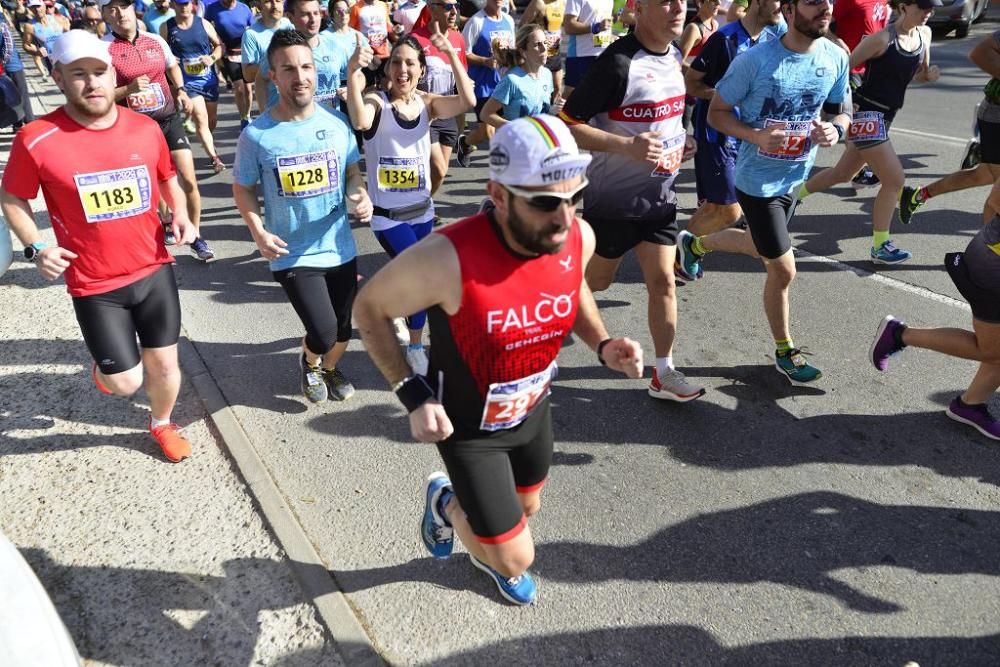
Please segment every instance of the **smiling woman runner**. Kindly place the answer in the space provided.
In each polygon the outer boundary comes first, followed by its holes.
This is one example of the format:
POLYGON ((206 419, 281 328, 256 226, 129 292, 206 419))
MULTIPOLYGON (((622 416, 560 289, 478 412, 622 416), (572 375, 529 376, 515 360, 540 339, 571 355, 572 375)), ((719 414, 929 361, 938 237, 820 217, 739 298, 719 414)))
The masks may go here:
MULTIPOLYGON (((367 168, 368 189, 374 208, 371 224, 377 239, 392 258, 431 233, 434 217, 430 172, 430 122, 436 118, 451 118, 470 109, 475 103, 473 86, 455 49, 434 23, 431 29, 431 44, 449 58, 456 84, 458 95, 438 95, 431 93, 418 93, 417 84, 426 73, 426 59, 419 42, 410 36, 400 39, 390 51, 388 67, 389 92, 378 91, 363 95, 365 81, 362 71, 372 59, 372 50, 359 38, 348 68, 348 106, 355 129, 363 133, 365 152, 370 161, 367 168)), ((421 375, 426 373, 428 362, 421 340, 426 314, 421 311, 407 317, 410 340, 406 358, 412 370, 421 375)))

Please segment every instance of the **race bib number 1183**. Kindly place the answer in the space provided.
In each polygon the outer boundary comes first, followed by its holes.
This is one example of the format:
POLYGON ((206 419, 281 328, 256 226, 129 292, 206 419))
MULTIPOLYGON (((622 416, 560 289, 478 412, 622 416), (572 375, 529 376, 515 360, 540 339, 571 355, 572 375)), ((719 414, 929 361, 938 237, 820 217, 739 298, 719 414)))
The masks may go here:
POLYGON ((151 183, 146 165, 93 173, 75 175, 74 180, 82 205, 86 221, 90 223, 97 223, 134 216, 149 211, 151 199, 151 183))

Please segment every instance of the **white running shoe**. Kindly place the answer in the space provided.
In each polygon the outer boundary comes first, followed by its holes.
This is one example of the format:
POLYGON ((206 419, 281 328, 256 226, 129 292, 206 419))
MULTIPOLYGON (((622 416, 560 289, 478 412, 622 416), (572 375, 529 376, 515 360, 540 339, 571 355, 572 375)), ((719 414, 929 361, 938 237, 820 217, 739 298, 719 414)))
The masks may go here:
POLYGON ((395 318, 393 321, 397 342, 401 345, 408 345, 410 341, 409 331, 406 322, 405 318, 395 318))
POLYGON ((429 361, 425 351, 422 347, 418 349, 407 349, 406 354, 406 360, 413 372, 417 375, 426 376, 428 371, 429 361))
POLYGON ((705 389, 687 381, 683 373, 675 369, 670 369, 660 378, 655 368, 648 389, 649 396, 659 399, 680 402, 688 402, 705 395, 705 389))

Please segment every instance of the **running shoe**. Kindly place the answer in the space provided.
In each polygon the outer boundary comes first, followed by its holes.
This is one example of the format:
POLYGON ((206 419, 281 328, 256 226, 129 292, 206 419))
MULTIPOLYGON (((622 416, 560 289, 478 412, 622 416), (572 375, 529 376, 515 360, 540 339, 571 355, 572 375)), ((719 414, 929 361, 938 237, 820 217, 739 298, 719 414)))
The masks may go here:
POLYGON ((393 323, 396 339, 400 346, 407 346, 409 343, 409 330, 405 318, 394 318, 393 323))
POLYGON ((669 369, 661 379, 654 368, 648 390, 649 395, 658 399, 669 400, 682 403, 694 400, 704 395, 707 391, 702 387, 689 383, 682 372, 675 369, 669 369))
POLYGON ((877 186, 881 183, 879 179, 867 166, 860 170, 858 174, 852 179, 852 184, 856 192, 877 186))
POLYGON ((300 355, 300 383, 302 392, 309 401, 313 403, 319 403, 327 400, 328 396, 328 389, 323 374, 323 369, 318 365, 310 365, 307 361, 304 354, 300 355))
POLYGON ((212 159, 212 168, 215 174, 219 174, 227 168, 225 164, 222 161, 220 157, 214 156, 212 159))
POLYGON ((214 258, 215 254, 207 242, 203 239, 199 237, 191 244, 192 253, 197 256, 197 258, 205 262, 208 262, 214 258))
POLYGON ((904 322, 889 315, 880 323, 870 348, 870 359, 877 371, 887 371, 889 359, 899 353, 904 347, 897 342, 897 333, 906 327, 904 322))
POLYGON ((408 348, 406 352, 406 360, 412 371, 417 375, 426 376, 428 371, 429 361, 423 347, 419 348, 408 348))
POLYGON ((179 426, 173 422, 154 428, 150 427, 150 432, 161 448, 166 458, 172 462, 179 462, 183 459, 191 455, 191 446, 188 440, 179 433, 179 426))
POLYGON ((355 391, 354 387, 339 368, 322 370, 323 380, 326 384, 328 397, 330 400, 343 401, 348 399, 354 395, 355 391))
POLYGON ((509 601, 517 605, 531 605, 537 598, 537 587, 532 577, 528 571, 515 577, 506 577, 470 554, 470 560, 475 567, 488 574, 494 581, 501 595, 509 601))
POLYGON ((980 142, 976 139, 971 139, 968 143, 961 165, 961 170, 970 169, 976 167, 981 161, 981 153, 980 142))
POLYGON ((435 559, 446 559, 452 554, 454 543, 454 532, 452 527, 439 512, 439 502, 443 494, 447 492, 453 492, 450 480, 445 473, 440 471, 430 474, 425 483, 425 507, 421 522, 421 538, 425 547, 435 559))
POLYGON ((487 213, 495 209, 495 205, 493 201, 490 197, 485 197, 480 203, 477 213, 487 213))
POLYGON ((910 223, 913 215, 925 202, 916 200, 917 189, 905 185, 900 194, 898 215, 901 223, 906 224, 910 223))
POLYGON ((991 416, 986 404, 969 405, 962 402, 957 396, 946 410, 946 415, 956 421, 973 427, 983 435, 994 440, 1000 440, 1000 422, 991 416))
POLYGON ((95 361, 92 366, 92 379, 97 389, 102 393, 108 395, 112 395, 113 391, 110 389, 100 381, 98 373, 98 367, 95 361))
POLYGON ((874 264, 892 265, 899 264, 911 259, 912 255, 910 252, 897 248, 891 240, 886 240, 879 249, 871 248, 870 252, 871 260, 874 264))
POLYGON ((677 257, 675 261, 675 276, 678 272, 684 281, 692 281, 701 278, 703 274, 701 262, 702 257, 695 253, 692 247, 695 236, 686 230, 682 230, 678 235, 676 247, 677 247, 677 257))
POLYGON ((242 130, 246 128, 250 123, 250 119, 241 119, 240 124, 240 130, 242 133, 242 130))
POLYGON ((463 167, 469 167, 471 164, 471 154, 473 149, 466 144, 466 137, 464 134, 459 136, 455 151, 456 158, 459 164, 463 167))
POLYGON ((164 232, 164 245, 171 246, 176 244, 176 238, 173 233, 172 227, 173 219, 173 215, 171 211, 168 211, 165 217, 160 217, 164 232))
POLYGON ((775 367, 784 374, 792 385, 799 386, 807 386, 822 377, 822 371, 808 363, 800 349, 793 349, 784 353, 775 352, 775 367))
POLYGON ((187 134, 192 135, 196 134, 197 130, 195 125, 193 119, 189 117, 183 121, 183 128, 187 134))

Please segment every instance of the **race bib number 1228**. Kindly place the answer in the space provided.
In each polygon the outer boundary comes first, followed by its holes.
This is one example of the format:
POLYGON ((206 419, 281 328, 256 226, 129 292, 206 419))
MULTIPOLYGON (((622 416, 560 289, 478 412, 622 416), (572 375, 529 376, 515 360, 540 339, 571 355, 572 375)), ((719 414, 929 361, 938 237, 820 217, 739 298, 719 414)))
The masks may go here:
POLYGON ((278 195, 285 197, 309 197, 334 191, 339 184, 339 176, 337 156, 333 150, 319 152, 276 157, 276 170, 278 178, 278 195))

